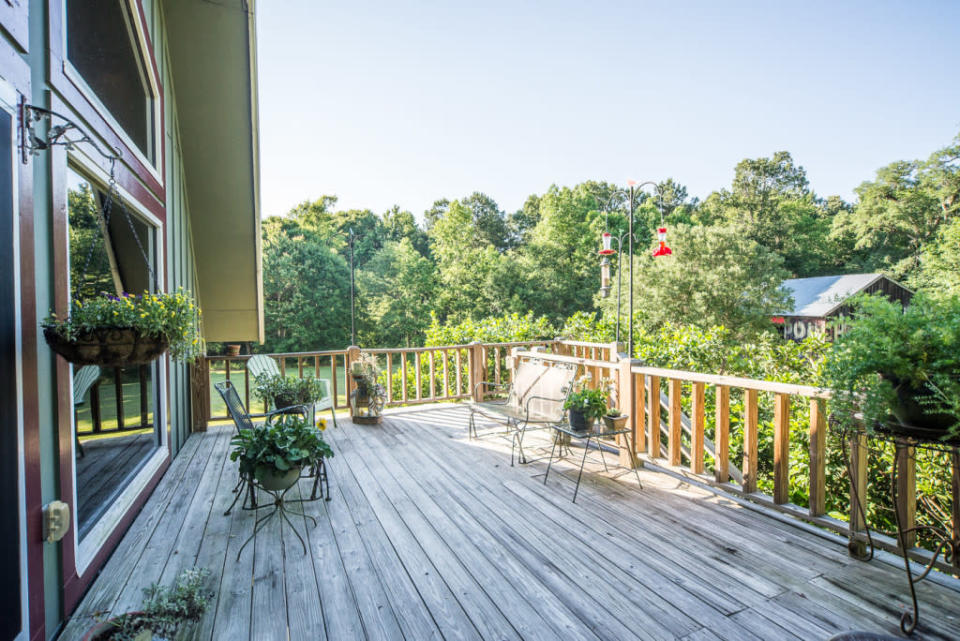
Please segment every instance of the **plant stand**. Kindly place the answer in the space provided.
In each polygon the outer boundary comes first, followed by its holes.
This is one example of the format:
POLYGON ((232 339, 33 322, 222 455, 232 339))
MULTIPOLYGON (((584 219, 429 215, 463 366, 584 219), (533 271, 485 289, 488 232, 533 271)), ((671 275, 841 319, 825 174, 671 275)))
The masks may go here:
POLYGON ((281 518, 288 524, 301 544, 302 550, 306 555, 306 546, 304 540, 291 520, 289 515, 304 517, 311 520, 316 527, 317 519, 301 510, 292 509, 292 505, 312 502, 325 497, 329 500, 329 488, 325 464, 322 460, 318 469, 313 470, 314 479, 312 492, 309 498, 290 499, 286 498, 287 493, 299 484, 295 483, 282 490, 268 490, 255 481, 248 481, 250 505, 242 504, 242 510, 257 511, 263 508, 271 509, 268 513, 257 518, 252 533, 245 541, 238 551, 236 559, 239 559, 245 547, 255 538, 257 534, 268 521, 274 517, 281 518), (257 503, 256 498, 256 489, 264 490, 272 499, 272 503, 257 503))
MULTIPOLYGON (((946 562, 953 562, 955 567, 960 567, 960 528, 957 523, 960 512, 954 505, 953 528, 944 522, 933 525, 907 526, 898 494, 899 483, 898 472, 901 464, 916 456, 916 450, 927 450, 949 453, 952 465, 952 481, 955 487, 960 487, 960 446, 937 440, 907 437, 892 431, 882 431, 870 434, 862 430, 843 430, 840 436, 849 479, 854 477, 852 458, 848 449, 850 443, 863 439, 877 443, 867 448, 877 452, 883 452, 883 445, 892 444, 894 448, 894 457, 891 473, 890 491, 896 523, 898 547, 903 558, 912 604, 901 614, 900 627, 906 635, 911 635, 919 622, 919 608, 915 585, 923 580, 930 574, 941 554, 946 562), (932 536, 935 543, 934 554, 924 568, 916 575, 911 568, 907 542, 908 536, 922 531, 932 536)), ((873 558, 874 545, 861 498, 857 494, 856 483, 851 483, 852 498, 856 503, 868 544, 868 550, 862 554, 852 554, 856 547, 855 533, 852 527, 850 533, 850 552, 857 560, 868 561, 873 558)))
POLYGON ((352 421, 356 424, 377 424, 381 423, 381 416, 378 408, 376 404, 371 402, 372 395, 368 393, 361 396, 358 390, 354 389, 350 394, 349 403, 350 412, 352 421))

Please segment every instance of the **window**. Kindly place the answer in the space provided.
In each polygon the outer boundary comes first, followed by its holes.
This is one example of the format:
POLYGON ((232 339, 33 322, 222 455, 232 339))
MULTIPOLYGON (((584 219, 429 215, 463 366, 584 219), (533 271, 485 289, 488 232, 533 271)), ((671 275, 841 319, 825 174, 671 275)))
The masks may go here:
POLYGON ((154 162, 155 148, 155 98, 149 80, 149 65, 142 50, 131 8, 126 0, 66 0, 67 42, 67 58, 109 113, 148 160, 154 162))
MULTIPOLYGON (((157 363, 120 368, 73 367, 76 490, 77 494, 76 515, 80 540, 86 535, 159 446, 161 433, 156 423, 157 363)), ((118 204, 113 206, 109 223, 100 215, 106 195, 98 186, 72 170, 67 171, 71 297, 82 299, 102 293, 117 294, 124 292, 139 293, 150 288, 150 276, 129 223, 118 204)), ((131 213, 132 223, 138 238, 150 258, 154 255, 154 229, 131 213)))

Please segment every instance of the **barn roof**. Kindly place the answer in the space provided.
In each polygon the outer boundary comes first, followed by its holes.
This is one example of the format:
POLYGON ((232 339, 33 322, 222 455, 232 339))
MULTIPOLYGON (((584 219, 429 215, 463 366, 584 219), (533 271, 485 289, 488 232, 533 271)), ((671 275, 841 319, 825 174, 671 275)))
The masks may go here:
POLYGON ((866 289, 884 276, 879 273, 867 273, 792 279, 784 281, 782 286, 790 293, 794 301, 793 310, 781 312, 783 316, 826 317, 839 307, 850 297, 866 289))

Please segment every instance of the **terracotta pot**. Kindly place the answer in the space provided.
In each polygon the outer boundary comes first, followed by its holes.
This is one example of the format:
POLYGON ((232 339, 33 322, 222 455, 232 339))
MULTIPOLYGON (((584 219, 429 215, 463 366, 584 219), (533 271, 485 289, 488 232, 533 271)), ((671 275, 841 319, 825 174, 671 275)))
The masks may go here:
POLYGON ((240 352, 242 346, 239 344, 227 344, 226 347, 227 351, 227 355, 232 357, 234 356, 238 356, 240 352))
POLYGON ((301 471, 301 467, 295 467, 284 473, 279 473, 271 467, 264 466, 256 467, 255 474, 256 478, 262 488, 269 491, 279 492, 285 490, 295 484, 300 477, 301 471))
POLYGON ((73 364, 80 365, 97 365, 111 367, 120 367, 150 363, 160 357, 170 346, 166 338, 142 335, 136 330, 128 328, 102 328, 77 336, 75 340, 68 340, 49 328, 44 328, 44 336, 51 349, 73 364))

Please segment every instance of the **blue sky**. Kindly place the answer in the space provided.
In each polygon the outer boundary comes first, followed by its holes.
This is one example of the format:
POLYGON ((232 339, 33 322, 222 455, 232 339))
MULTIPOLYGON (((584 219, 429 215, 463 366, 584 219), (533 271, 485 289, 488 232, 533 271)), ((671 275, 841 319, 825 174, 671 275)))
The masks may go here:
POLYGON ((384 211, 395 203, 419 216, 436 199, 484 191, 508 211, 518 209, 529 194, 591 178, 611 181, 676 179, 700 198, 731 183, 736 162, 787 149, 805 169, 816 193, 854 198, 853 189, 890 161, 923 157, 948 143, 960 130, 960 2, 656 2, 452 2, 274 0, 258 2, 258 28, 262 209, 265 216, 282 213, 303 200, 335 193, 342 207, 384 211))

